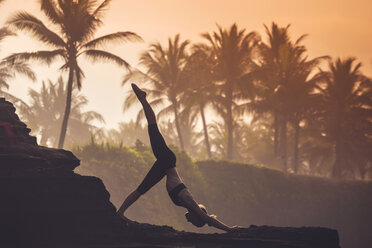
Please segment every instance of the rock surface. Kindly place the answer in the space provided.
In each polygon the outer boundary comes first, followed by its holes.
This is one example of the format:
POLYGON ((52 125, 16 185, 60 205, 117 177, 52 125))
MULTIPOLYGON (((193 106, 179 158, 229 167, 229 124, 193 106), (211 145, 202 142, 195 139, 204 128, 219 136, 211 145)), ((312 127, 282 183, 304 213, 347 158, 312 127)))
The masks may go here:
POLYGON ((308 248, 312 247, 323 248, 339 248, 338 232, 330 229, 311 227, 295 228, 285 227, 252 226, 235 233, 217 234, 201 234, 182 232, 177 231, 169 227, 163 227, 146 224, 133 223, 125 224, 116 214, 116 209, 109 200, 110 195, 99 178, 83 176, 74 173, 73 169, 77 167, 80 161, 69 151, 38 146, 36 142, 36 138, 29 135, 30 131, 24 123, 20 121, 12 104, 0 97, 0 194, 1 198, 0 211, 0 247, 176 247, 255 247, 268 248, 289 247, 308 248))

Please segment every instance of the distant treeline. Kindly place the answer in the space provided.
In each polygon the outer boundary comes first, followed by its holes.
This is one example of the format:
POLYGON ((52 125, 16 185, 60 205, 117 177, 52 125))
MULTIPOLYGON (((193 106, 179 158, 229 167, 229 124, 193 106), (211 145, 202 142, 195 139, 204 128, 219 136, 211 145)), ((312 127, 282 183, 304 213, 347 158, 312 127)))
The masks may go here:
MULTIPOLYGON (((177 167, 185 183, 190 189, 197 201, 207 206, 209 212, 216 215, 223 221, 230 225, 238 225, 247 226, 252 224, 258 225, 297 226, 318 226, 334 228, 339 231, 341 246, 346 248, 357 247, 365 248, 369 247, 372 241, 370 234, 370 221, 372 217, 372 183, 328 179, 316 177, 292 175, 284 173, 278 170, 252 165, 221 160, 210 160, 193 162, 187 154, 172 146, 177 156, 177 167)), ((136 146, 130 147, 117 145, 92 143, 74 148, 74 152, 82 161, 81 166, 76 169, 77 173, 101 177, 111 195, 111 201, 117 206, 121 203, 124 197, 138 186, 155 159, 148 147, 139 142, 136 146)), ((167 194, 164 180, 141 198, 133 207, 128 210, 127 216, 139 222, 170 225, 180 230, 206 232, 217 231, 208 227, 197 229, 187 222, 184 217, 185 209, 174 206, 167 194)))

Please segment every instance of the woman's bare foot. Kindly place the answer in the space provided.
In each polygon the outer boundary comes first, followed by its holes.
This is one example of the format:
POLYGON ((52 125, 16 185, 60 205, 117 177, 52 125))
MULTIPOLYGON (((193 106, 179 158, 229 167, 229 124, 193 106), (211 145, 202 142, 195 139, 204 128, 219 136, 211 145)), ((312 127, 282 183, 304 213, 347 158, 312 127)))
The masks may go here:
POLYGON ((133 222, 133 221, 126 217, 122 214, 118 213, 119 217, 127 223, 129 223, 133 222))
POLYGON ((146 92, 142 91, 136 84, 132 83, 131 85, 133 90, 137 97, 140 101, 146 98, 146 92))

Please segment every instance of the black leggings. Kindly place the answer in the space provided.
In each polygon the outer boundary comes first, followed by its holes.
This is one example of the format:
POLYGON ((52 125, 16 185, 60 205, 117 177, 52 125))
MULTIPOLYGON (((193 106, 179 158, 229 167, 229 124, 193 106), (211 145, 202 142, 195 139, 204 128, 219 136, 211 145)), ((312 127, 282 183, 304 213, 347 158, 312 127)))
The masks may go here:
POLYGON ((176 157, 174 153, 169 149, 164 140, 158 128, 157 124, 149 124, 148 129, 151 146, 154 154, 157 159, 150 170, 145 177, 137 189, 137 191, 143 194, 145 193, 161 180, 165 176, 168 169, 176 166, 176 157))

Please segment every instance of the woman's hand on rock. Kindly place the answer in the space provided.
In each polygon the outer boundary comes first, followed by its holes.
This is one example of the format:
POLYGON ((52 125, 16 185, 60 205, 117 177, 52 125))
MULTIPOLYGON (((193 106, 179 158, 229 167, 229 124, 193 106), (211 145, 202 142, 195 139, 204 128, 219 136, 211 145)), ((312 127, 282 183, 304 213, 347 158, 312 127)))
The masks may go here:
POLYGON ((235 225, 236 226, 232 226, 228 232, 237 232, 241 231, 245 229, 244 227, 235 225))
POLYGON ((122 220, 123 220, 128 223, 133 222, 133 221, 128 218, 127 217, 120 213, 118 213, 118 214, 122 220))

